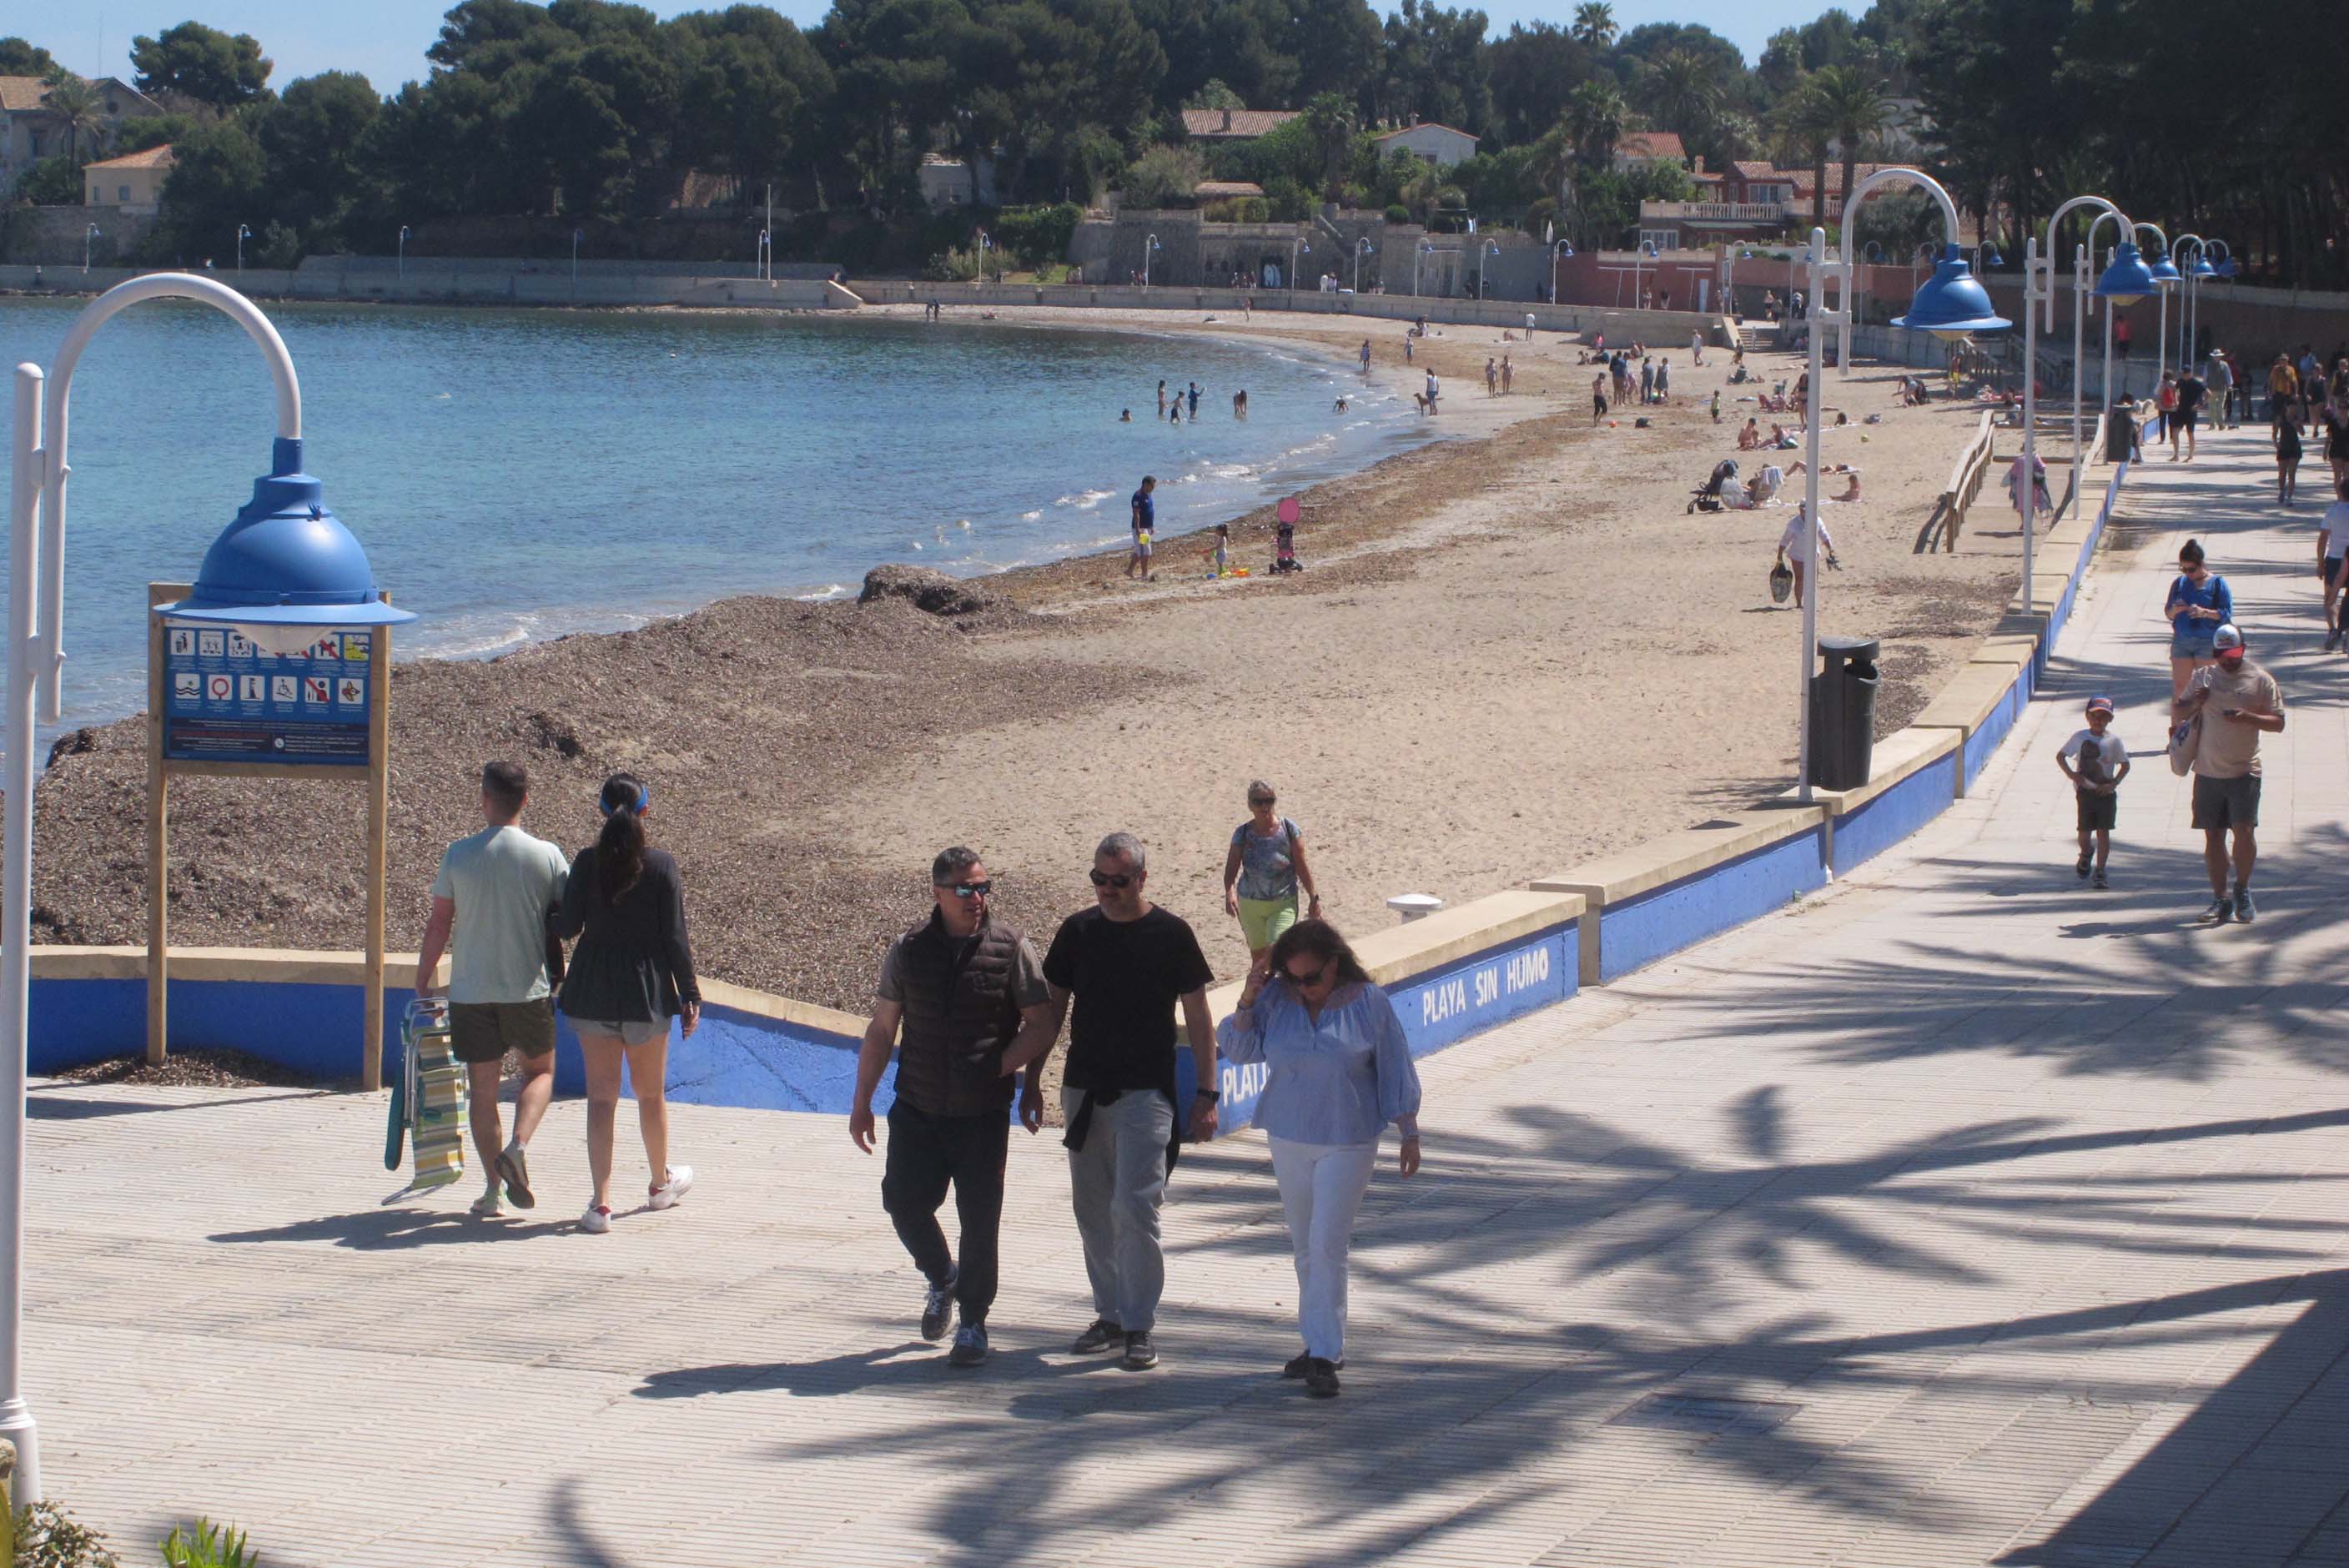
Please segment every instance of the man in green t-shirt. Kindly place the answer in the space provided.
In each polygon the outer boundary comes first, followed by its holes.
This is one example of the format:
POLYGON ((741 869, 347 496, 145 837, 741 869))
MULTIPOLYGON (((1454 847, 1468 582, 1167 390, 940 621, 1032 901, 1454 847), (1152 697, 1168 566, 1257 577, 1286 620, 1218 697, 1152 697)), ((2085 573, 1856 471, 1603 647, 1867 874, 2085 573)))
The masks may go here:
POLYGON ((517 1208, 534 1208, 526 1165, 526 1146, 551 1103, 556 1029, 548 961, 547 913, 562 900, 569 865, 559 847, 525 832, 518 823, 527 799, 528 776, 520 764, 495 760, 481 770, 481 808, 486 828, 449 846, 433 883, 431 910, 418 961, 417 995, 434 995, 440 961, 455 930, 448 995, 452 1051, 468 1065, 471 1125, 488 1189, 471 1207, 475 1214, 492 1218, 501 1212, 499 1184, 517 1208), (523 1075, 517 1094, 513 1139, 502 1146, 499 1102, 502 1058, 509 1049, 520 1057, 523 1075))

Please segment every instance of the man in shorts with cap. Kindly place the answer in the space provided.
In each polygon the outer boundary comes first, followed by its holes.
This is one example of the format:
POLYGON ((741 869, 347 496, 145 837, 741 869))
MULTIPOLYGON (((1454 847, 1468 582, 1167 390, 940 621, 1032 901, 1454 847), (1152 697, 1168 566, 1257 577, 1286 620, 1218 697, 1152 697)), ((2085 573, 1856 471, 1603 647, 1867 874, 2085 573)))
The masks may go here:
POLYGON ((2250 886, 2256 856, 2255 832, 2261 781, 2259 746, 2262 734, 2282 732, 2285 725, 2284 704, 2278 683, 2267 670, 2248 659, 2241 632, 2232 624, 2219 625, 2212 639, 2216 663, 2196 670, 2173 707, 2173 726, 2199 714, 2203 721, 2193 763, 2192 826, 2205 835, 2204 855, 2213 899, 2201 916, 2205 921, 2251 923, 2257 915, 2250 886), (2233 869, 2233 892, 2229 892, 2228 871, 2233 869))
POLYGON ((526 1146, 551 1103, 556 1030, 548 954, 548 912, 562 900, 568 874, 568 860, 558 846, 525 832, 518 824, 527 799, 528 777, 521 764, 494 760, 481 770, 481 808, 486 828, 449 846, 432 886, 430 912, 419 955, 416 991, 419 997, 431 995, 441 954, 454 937, 448 995, 451 1049, 468 1067, 471 1125, 488 1189, 471 1210, 485 1219, 500 1213, 499 1184, 502 1177, 507 1200, 522 1210, 534 1207, 526 1165, 526 1146), (502 1146, 499 1103, 502 1057, 510 1049, 521 1059, 523 1078, 516 1098, 513 1139, 502 1146))
POLYGON ((2085 727, 2070 737, 2057 751, 2057 764, 2075 789, 2079 855, 2075 873, 2099 890, 2106 888, 2112 830, 2116 821, 2117 787, 2132 767, 2126 747, 2109 728, 2115 709, 2111 697, 2100 695, 2090 697, 2085 709, 2085 727))

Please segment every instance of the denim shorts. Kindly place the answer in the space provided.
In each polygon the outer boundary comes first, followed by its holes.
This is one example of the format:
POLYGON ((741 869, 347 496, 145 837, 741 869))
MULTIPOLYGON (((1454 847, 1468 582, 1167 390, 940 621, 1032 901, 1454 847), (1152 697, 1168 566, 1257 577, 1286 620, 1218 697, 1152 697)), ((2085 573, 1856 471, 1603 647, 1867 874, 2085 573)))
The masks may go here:
POLYGON ((2170 657, 2177 658, 2215 659, 2214 637, 2215 628, 2210 630, 2195 632, 2174 632, 2170 650, 2170 657))

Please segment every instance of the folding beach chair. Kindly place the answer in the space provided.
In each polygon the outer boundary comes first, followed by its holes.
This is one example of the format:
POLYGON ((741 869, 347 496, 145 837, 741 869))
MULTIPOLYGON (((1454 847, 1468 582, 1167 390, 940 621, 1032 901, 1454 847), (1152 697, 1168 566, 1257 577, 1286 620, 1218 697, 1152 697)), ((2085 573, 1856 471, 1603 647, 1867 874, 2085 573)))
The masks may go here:
POLYGON ((464 1173, 463 1142, 468 1109, 465 1071, 451 1051, 446 1001, 419 998, 410 1001, 401 1019, 402 1071, 393 1095, 386 1150, 386 1168, 398 1169, 403 1140, 412 1149, 413 1172, 409 1191, 419 1191, 457 1182, 464 1173))

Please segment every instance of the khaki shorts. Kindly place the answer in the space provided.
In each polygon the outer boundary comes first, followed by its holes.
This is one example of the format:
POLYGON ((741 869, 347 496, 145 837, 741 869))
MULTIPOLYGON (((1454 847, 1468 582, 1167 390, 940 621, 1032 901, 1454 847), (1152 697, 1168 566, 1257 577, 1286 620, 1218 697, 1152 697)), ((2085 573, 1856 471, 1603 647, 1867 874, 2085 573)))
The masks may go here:
POLYGON ((509 1048, 526 1060, 554 1052, 556 1037, 554 1007, 552 996, 522 1003, 450 1004, 450 1047, 457 1058, 470 1064, 498 1063, 509 1048))
POLYGON ((575 1032, 584 1036, 590 1034, 606 1037, 617 1037, 625 1047, 634 1048, 666 1040, 669 1032, 669 1019, 666 1017, 651 1020, 625 1020, 585 1018, 566 1014, 575 1032))

